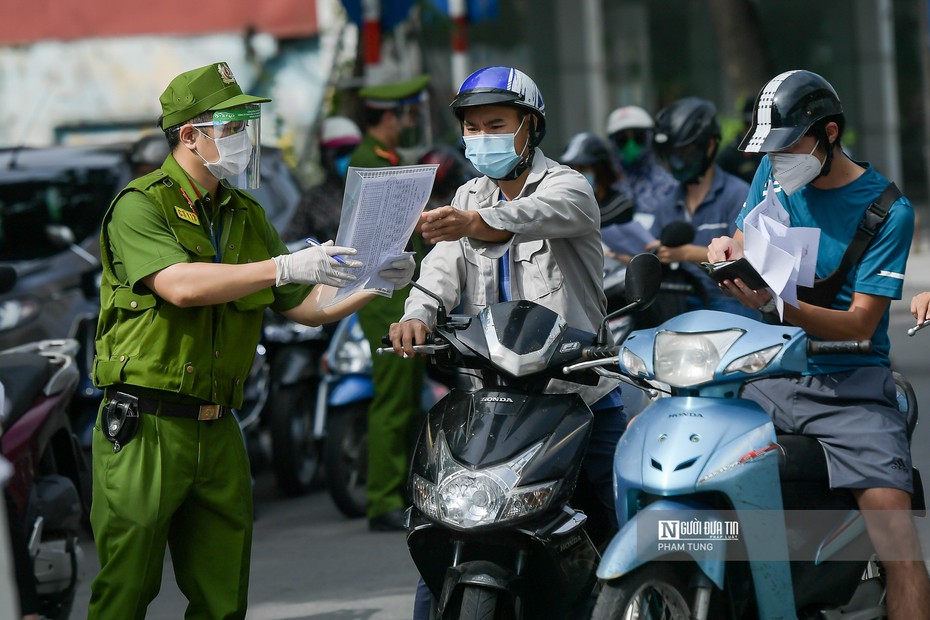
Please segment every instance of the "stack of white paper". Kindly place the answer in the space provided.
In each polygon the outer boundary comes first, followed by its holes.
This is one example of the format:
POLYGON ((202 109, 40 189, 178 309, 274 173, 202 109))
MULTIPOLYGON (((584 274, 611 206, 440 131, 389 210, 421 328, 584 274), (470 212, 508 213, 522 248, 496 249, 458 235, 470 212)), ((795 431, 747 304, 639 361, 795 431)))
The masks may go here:
POLYGON ((393 258, 402 255, 430 195, 438 164, 373 168, 349 167, 340 221, 335 245, 353 247, 358 251, 351 259, 363 262, 364 267, 351 271, 358 279, 320 300, 324 307, 341 300, 358 291, 370 291, 386 297, 393 295, 393 285, 379 277, 378 272, 387 267, 393 258))
POLYGON ((770 180, 763 199, 744 219, 744 254, 747 259, 764 279, 775 295, 779 316, 783 318, 784 302, 798 307, 797 286, 813 287, 819 246, 820 229, 808 227, 790 227, 788 213, 776 198, 772 183, 770 180))

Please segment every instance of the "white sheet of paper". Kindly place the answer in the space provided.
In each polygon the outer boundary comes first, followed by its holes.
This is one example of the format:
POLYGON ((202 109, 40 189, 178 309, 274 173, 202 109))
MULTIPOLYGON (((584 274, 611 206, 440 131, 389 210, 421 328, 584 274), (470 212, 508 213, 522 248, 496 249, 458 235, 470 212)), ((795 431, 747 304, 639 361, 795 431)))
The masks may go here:
POLYGON ((634 255, 643 252, 648 244, 656 241, 655 237, 636 219, 626 223, 610 225, 602 229, 602 241, 611 250, 616 253, 634 255))
POLYGON ((764 215, 759 219, 767 233, 767 238, 771 244, 784 250, 794 257, 797 267, 797 284, 801 286, 812 287, 815 279, 816 259, 819 250, 820 230, 812 227, 788 227, 764 215))
POLYGON ((744 219, 744 255, 766 281, 776 296, 776 306, 782 318, 785 302, 798 307, 797 286, 812 286, 814 282, 817 256, 819 249, 820 229, 808 227, 791 227, 788 213, 776 198, 770 181, 763 199, 744 219))
POLYGON ((391 259, 404 254, 406 245, 429 198, 438 165, 416 165, 379 168, 349 168, 336 244, 355 248, 359 252, 350 258, 364 262, 362 269, 351 271, 358 279, 337 291, 325 305, 330 305, 358 291, 370 291, 389 298, 393 293, 393 286, 377 275, 391 259))

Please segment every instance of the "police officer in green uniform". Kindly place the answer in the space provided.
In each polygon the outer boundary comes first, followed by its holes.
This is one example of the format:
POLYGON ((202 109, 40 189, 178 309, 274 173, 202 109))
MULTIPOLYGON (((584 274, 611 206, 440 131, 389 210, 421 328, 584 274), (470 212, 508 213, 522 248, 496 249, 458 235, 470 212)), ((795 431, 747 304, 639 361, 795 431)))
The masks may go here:
MULTIPOLYGON (((248 459, 236 420, 228 409, 242 405, 244 384, 258 343, 264 307, 271 307, 294 321, 312 325, 336 320, 361 308, 373 295, 360 292, 327 307, 327 298, 352 280, 359 261, 336 262, 333 256, 354 254, 356 250, 327 244, 289 254, 258 203, 238 187, 258 187, 257 150, 261 98, 244 95, 226 63, 216 63, 178 75, 161 96, 162 120, 170 152, 160 168, 131 182, 114 200, 104 218, 101 234, 103 272, 93 380, 105 393, 93 439, 93 499, 91 518, 101 569, 93 583, 88 617, 123 620, 144 617, 148 603, 158 594, 166 545, 170 548, 178 586, 189 602, 185 618, 243 618, 246 612, 252 529, 252 491, 248 459)), ((382 273, 399 288, 409 283, 414 261, 396 261, 382 273)))
MULTIPOLYGON (((386 355, 373 357, 374 397, 368 411, 368 466, 366 486, 369 527, 374 531, 402 530, 405 501, 402 493, 409 466, 409 447, 412 429, 420 413, 420 400, 426 367, 424 358, 406 359, 386 355)), ((402 133, 413 129, 422 94, 430 79, 424 75, 404 82, 367 87, 358 91, 365 104, 365 133, 361 143, 352 154, 350 166, 368 168, 385 167, 401 165, 401 158, 397 151, 402 133)), ((402 289, 390 298, 379 297, 358 313, 361 327, 373 350, 382 346, 381 339, 402 314, 409 289, 402 289)), ((413 241, 418 264, 424 254, 422 240, 415 233, 413 241)))

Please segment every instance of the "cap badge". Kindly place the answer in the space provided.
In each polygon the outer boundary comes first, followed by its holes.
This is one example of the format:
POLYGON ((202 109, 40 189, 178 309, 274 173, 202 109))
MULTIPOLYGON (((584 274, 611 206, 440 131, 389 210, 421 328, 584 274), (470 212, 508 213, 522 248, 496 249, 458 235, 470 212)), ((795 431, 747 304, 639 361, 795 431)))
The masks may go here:
POLYGON ((236 83, 236 80, 229 66, 225 63, 218 63, 216 67, 220 77, 224 84, 228 84, 227 85, 236 83))

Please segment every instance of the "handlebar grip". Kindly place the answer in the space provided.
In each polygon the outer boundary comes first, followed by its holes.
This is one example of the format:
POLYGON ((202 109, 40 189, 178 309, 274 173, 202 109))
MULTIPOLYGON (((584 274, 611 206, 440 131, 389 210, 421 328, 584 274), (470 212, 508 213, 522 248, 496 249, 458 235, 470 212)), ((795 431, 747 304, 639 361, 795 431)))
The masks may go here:
POLYGON ((864 354, 872 352, 872 344, 871 340, 861 340, 859 341, 808 341, 808 354, 813 355, 855 354, 864 354))
MULTIPOLYGON (((389 335, 382 335, 381 339, 381 343, 389 347, 393 346, 392 342, 389 335)), ((435 338, 433 332, 426 333, 426 339, 424 344, 435 344, 435 338)))
POLYGON ((587 361, 599 360, 617 356, 621 347, 617 346, 591 346, 582 349, 581 358, 587 361))

